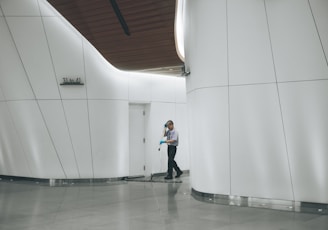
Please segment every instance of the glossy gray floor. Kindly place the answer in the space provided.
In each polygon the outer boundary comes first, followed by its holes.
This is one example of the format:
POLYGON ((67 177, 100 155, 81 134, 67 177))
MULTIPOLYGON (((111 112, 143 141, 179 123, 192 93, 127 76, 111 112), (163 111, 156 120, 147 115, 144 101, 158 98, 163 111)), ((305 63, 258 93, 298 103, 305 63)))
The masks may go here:
POLYGON ((183 183, 168 183, 122 182, 93 185, 77 184, 58 187, 51 187, 41 184, 17 182, 0 182, 0 230, 7 230, 81 230, 85 229, 92 230, 108 229, 113 230, 119 229, 126 230, 168 229, 209 230, 215 229, 226 230, 245 230, 250 229, 255 230, 259 229, 264 230, 300 230, 307 229, 328 230, 328 216, 251 208, 227 206, 200 202, 190 196, 189 177, 182 177, 183 183))

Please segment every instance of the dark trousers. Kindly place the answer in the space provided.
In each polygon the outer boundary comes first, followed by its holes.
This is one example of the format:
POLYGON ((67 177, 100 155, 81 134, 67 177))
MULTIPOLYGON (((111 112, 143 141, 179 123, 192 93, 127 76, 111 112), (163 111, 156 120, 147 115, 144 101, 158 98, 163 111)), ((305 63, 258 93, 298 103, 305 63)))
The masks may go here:
POLYGON ((167 170, 168 176, 172 176, 173 171, 173 167, 174 168, 176 172, 180 172, 181 171, 174 159, 176 154, 177 148, 178 147, 174 146, 168 145, 168 172, 167 170))

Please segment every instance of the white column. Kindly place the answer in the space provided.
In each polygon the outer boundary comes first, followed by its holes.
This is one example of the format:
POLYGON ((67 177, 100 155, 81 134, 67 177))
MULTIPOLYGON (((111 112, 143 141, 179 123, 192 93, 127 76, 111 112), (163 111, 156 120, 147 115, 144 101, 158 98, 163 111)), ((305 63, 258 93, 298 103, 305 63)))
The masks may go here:
POLYGON ((327 156, 323 153, 328 151, 326 141, 327 133, 323 127, 327 127, 328 119, 318 114, 327 114, 325 91, 327 91, 328 73, 325 38, 326 32, 322 25, 323 19, 328 15, 328 11, 319 10, 320 4, 324 9, 325 1, 292 0, 288 1, 252 0, 187 0, 186 4, 185 27, 185 62, 187 70, 192 73, 186 79, 190 130, 191 174, 191 185, 194 190, 204 193, 232 195, 284 200, 304 201, 328 203, 328 195, 323 194, 328 188, 327 171, 321 162, 327 162, 327 156), (304 138, 310 133, 311 137, 304 138))

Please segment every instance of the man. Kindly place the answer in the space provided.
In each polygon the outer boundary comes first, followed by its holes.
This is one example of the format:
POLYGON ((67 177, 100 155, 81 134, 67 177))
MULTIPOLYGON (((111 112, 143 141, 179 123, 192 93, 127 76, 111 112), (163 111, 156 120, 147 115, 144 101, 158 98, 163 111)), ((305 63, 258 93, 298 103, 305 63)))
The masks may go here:
POLYGON ((183 173, 178 166, 174 159, 176 154, 177 148, 179 142, 179 138, 178 133, 174 128, 174 124, 172 120, 170 120, 165 124, 164 133, 164 137, 168 137, 166 141, 162 140, 159 144, 167 143, 168 145, 168 167, 167 176, 164 178, 168 180, 173 178, 172 173, 173 175, 173 167, 177 173, 176 177, 174 178, 179 178, 183 173))

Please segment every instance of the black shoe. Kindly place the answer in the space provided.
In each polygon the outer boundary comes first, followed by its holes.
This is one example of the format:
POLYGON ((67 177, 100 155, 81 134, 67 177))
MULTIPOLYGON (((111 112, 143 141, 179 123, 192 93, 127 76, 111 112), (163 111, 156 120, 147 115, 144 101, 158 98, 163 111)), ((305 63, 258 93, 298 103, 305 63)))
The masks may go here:
POLYGON ((164 179, 169 180, 173 179, 173 177, 171 176, 167 176, 165 177, 164 178, 164 179))
POLYGON ((178 174, 174 177, 176 178, 179 178, 183 173, 183 171, 180 171, 176 173, 178 174))

